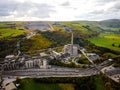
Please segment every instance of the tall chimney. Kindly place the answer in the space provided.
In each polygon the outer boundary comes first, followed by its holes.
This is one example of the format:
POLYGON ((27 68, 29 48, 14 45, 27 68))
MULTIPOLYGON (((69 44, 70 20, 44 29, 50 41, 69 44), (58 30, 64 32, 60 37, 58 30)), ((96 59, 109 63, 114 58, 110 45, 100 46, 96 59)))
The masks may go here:
POLYGON ((18 57, 21 53, 21 49, 20 51, 21 48, 20 45, 20 41, 18 41, 17 44, 18 55, 17 55, 18 57))
POLYGON ((73 32, 71 32, 71 43, 73 46, 73 32))

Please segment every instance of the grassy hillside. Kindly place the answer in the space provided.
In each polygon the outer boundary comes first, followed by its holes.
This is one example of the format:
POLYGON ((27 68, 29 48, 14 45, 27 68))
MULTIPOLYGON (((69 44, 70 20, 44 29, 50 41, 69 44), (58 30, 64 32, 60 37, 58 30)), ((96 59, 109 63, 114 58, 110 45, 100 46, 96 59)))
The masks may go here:
POLYGON ((40 32, 40 34, 41 34, 50 41, 52 41, 52 47, 62 46, 68 43, 70 43, 70 38, 71 40, 70 36, 71 38, 71 33, 69 33, 64 30, 59 30, 61 31, 47 32, 40 32))
POLYGON ((22 35, 27 33, 28 31, 23 29, 22 22, 21 23, 15 22, 17 23, 11 22, 2 22, 4 23, 0 23, 0 39, 5 38, 10 38, 22 35))
MULTIPOLYGON (((79 23, 82 23, 87 24, 91 26, 94 26, 101 29, 101 30, 105 30, 109 31, 112 30, 113 31, 120 30, 120 19, 108 19, 110 20, 97 21, 79 21, 79 23)), ((98 28, 98 30, 99 30, 99 29, 98 28)))
POLYGON ((94 34, 99 31, 100 31, 100 29, 96 27, 86 23, 74 22, 62 22, 65 26, 69 27, 73 30, 77 30, 81 32, 82 34, 89 35, 94 34))
POLYGON ((31 41, 31 46, 29 50, 31 52, 35 50, 39 50, 44 49, 50 47, 50 45, 53 43, 44 37, 42 36, 44 35, 39 34, 35 36, 30 39, 31 41))
MULTIPOLYGON (((72 29, 73 30, 77 30, 81 32, 83 34, 87 35, 96 34, 96 33, 101 31, 104 30, 109 30, 107 31, 111 30, 115 30, 113 31, 118 30, 120 30, 120 20, 116 19, 110 19, 112 20, 97 21, 99 22, 95 21, 81 21, 65 22, 59 22, 59 24, 56 24, 56 22, 51 22, 53 27, 55 31, 64 30, 64 27, 68 27, 72 29)), ((8 37, 12 37, 20 35, 26 32, 24 29, 23 31, 25 22, 1 22, 0 25, 0 38, 8 37)))
MULTIPOLYGON (((8 54, 14 53, 17 51, 15 50, 17 41, 21 40, 21 49, 23 52, 24 53, 28 52, 30 53, 35 50, 38 50, 51 47, 51 48, 63 46, 66 44, 70 43, 71 35, 71 33, 66 31, 65 28, 66 27, 71 28, 74 34, 74 43, 78 44, 88 49, 90 49, 92 44, 91 43, 96 44, 94 45, 98 46, 111 49, 111 50, 120 51, 119 44, 119 35, 116 34, 120 33, 119 29, 116 25, 113 29, 113 27, 109 27, 105 25, 104 26, 104 22, 106 24, 109 22, 113 23, 114 22, 111 22, 116 20, 107 20, 108 21, 99 21, 101 22, 93 21, 81 21, 63 22, 50 22, 54 29, 54 31, 50 32, 51 31, 43 32, 38 31, 38 34, 35 36, 29 39, 18 38, 21 36, 25 36, 27 32, 28 34, 29 32, 29 30, 24 30, 24 25, 28 22, 1 22, 0 25, 0 53, 1 51, 0 56, 4 57, 4 56, 8 54), (86 41, 89 40, 90 42, 86 41), (14 40, 14 44, 13 42, 14 40), (109 33, 106 33, 107 32, 109 33)), ((117 20, 116 21, 115 23, 119 23, 119 20, 117 20)))
POLYGON ((7 28, 8 29, 0 29, 0 39, 5 38, 15 37, 21 35, 22 35, 28 32, 24 30, 20 30, 7 28))
POLYGON ((96 37, 91 38, 87 39, 94 44, 98 46, 99 46, 111 49, 111 50, 120 51, 120 41, 119 43, 120 39, 120 35, 112 33, 105 32, 107 33, 103 33, 96 37))
POLYGON ((108 20, 104 20, 97 23, 100 23, 98 24, 104 27, 113 28, 120 28, 120 20, 118 19, 112 19, 108 20))

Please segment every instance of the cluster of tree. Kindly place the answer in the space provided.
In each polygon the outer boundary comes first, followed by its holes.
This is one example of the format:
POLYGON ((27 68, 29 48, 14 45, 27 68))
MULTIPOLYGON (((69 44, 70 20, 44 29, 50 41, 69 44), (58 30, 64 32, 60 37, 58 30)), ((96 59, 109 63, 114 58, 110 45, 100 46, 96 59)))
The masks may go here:
MULTIPOLYGON (((95 87, 94 83, 92 79, 94 79, 94 77, 81 77, 83 78, 77 77, 53 77, 49 78, 33 78, 32 80, 37 83, 49 83, 47 84, 52 83, 70 83, 74 84, 74 86, 75 90, 96 90, 95 87)), ((24 86, 20 79, 17 79, 15 83, 19 83, 21 85, 17 88, 21 88, 21 90, 24 86)), ((26 80, 28 79, 30 78, 26 78, 26 80)))
POLYGON ((59 30, 61 31, 47 32, 40 32, 44 37, 51 41, 52 41, 52 46, 51 47, 63 46, 64 45, 70 43, 71 35, 72 34, 65 32, 67 31, 59 30))
POLYGON ((17 50, 16 44, 18 40, 15 38, 11 38, 13 39, 4 39, 0 40, 0 57, 3 58, 6 56, 6 55, 15 53, 17 50))
POLYGON ((105 90, 120 90, 120 82, 116 82, 108 77, 104 75, 102 75, 102 80, 104 80, 105 90))
POLYGON ((89 25, 83 25, 82 27, 87 28, 85 29, 91 30, 89 25))
POLYGON ((29 39, 24 38, 22 37, 26 37, 24 35, 16 36, 18 37, 9 38, 1 39, 0 42, 0 57, 3 58, 7 55, 12 54, 17 54, 17 47, 16 46, 18 41, 20 41, 20 50, 24 53, 32 53, 36 50, 44 49, 50 47, 52 42, 51 42, 47 39, 45 38, 40 34, 37 35, 29 39))
MULTIPOLYGON (((57 77, 43 78, 33 78, 32 80, 37 83, 48 83, 46 84, 53 83, 71 83, 75 85, 75 87, 74 85, 75 90, 120 90, 120 84, 113 81, 104 75, 100 74, 100 75, 91 76, 83 77, 57 77)), ((15 83, 19 83, 20 85, 19 89, 20 88, 23 88, 24 87, 20 79, 18 77, 15 82, 15 83)), ((31 78, 26 78, 26 80, 28 80, 31 78)))

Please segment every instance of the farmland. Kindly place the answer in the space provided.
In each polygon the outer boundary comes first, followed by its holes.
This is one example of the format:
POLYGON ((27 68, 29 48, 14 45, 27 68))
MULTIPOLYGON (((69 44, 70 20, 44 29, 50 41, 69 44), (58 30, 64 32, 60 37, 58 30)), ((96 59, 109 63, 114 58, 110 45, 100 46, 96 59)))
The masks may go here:
POLYGON ((97 27, 86 23, 74 22, 62 22, 65 26, 69 27, 73 30, 77 30, 86 35, 89 35, 94 33, 98 31, 99 31, 101 30, 97 27))
POLYGON ((3 22, 5 23, 0 23, 0 39, 5 38, 10 38, 22 35, 27 33, 28 31, 23 29, 22 24, 21 23, 17 23, 16 21, 16 23, 10 22, 3 22))
POLYGON ((120 35, 112 33, 107 32, 105 33, 101 33, 99 36, 87 39, 90 41, 90 42, 98 46, 108 48, 112 50, 119 51, 120 51, 120 41, 119 43, 120 39, 120 35))
POLYGON ((21 35, 26 33, 26 31, 22 30, 9 29, 0 29, 0 38, 8 38, 6 37, 10 38, 8 37, 13 37, 21 35))

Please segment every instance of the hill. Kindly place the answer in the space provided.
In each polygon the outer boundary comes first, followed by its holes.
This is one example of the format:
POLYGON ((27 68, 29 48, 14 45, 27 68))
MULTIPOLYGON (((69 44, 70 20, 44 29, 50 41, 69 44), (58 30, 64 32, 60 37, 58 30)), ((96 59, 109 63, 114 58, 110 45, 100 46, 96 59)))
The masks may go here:
POLYGON ((119 51, 120 49, 120 45, 119 40, 120 40, 119 36, 120 32, 120 20, 118 19, 110 19, 112 20, 94 21, 78 21, 60 22, 62 21, 54 22, 33 22, 35 21, 29 22, 0 22, 0 56, 4 57, 5 56, 8 54, 15 53, 16 51, 16 44, 20 39, 21 43, 21 48, 24 53, 27 52, 32 52, 33 50, 40 49, 58 47, 63 46, 66 44, 70 43, 71 31, 73 31, 74 35, 74 43, 78 44, 88 49, 95 49, 95 47, 105 48, 108 49, 116 51, 119 51), (29 39, 22 39, 31 31, 29 30, 33 28, 36 32, 37 29, 37 33, 36 36, 32 37, 29 39), (51 32, 50 28, 54 28, 53 29, 51 32), (26 26, 30 26, 28 27, 26 29, 26 26), (108 41, 108 45, 107 43, 108 41), (114 47, 113 45, 114 43, 114 47), (38 30, 39 29, 41 30, 38 30), (47 31, 44 31, 45 30, 47 31))
POLYGON ((98 27, 105 30, 120 30, 119 27, 120 29, 120 19, 107 19, 109 20, 96 21, 77 21, 80 23, 88 24, 89 25, 98 27))
POLYGON ((120 19, 108 19, 110 20, 105 20, 98 22, 99 25, 104 27, 113 28, 120 28, 120 19))
MULTIPOLYGON (((119 39, 120 41, 119 35, 120 37, 119 33, 120 35, 120 20, 118 19, 109 19, 111 20, 95 21, 80 21, 64 22, 54 22, 53 26, 57 28, 54 30, 64 30, 69 31, 65 29, 66 27, 71 29, 74 32, 75 36, 74 34, 74 39, 76 42, 75 38, 79 39, 77 41, 81 39, 87 40, 91 41, 88 43, 91 43, 95 45, 96 46, 97 46, 110 49, 111 50, 118 51, 120 50, 120 46, 119 39)), ((83 46, 88 46, 85 43, 86 43, 85 41, 83 42, 82 42, 83 44, 84 42, 83 46)), ((80 43, 78 44, 81 44, 81 41, 80 43)), ((90 49, 90 46, 89 47, 90 49)))
POLYGON ((10 38, 19 36, 27 34, 29 32, 26 30, 24 30, 21 24, 22 23, 19 23, 15 22, 17 23, 13 22, 1 22, 0 25, 0 39, 6 38, 10 38))

